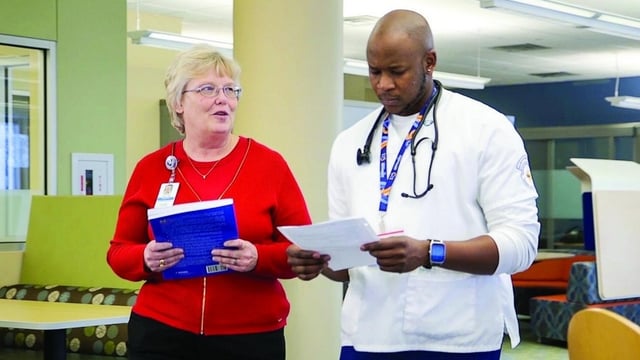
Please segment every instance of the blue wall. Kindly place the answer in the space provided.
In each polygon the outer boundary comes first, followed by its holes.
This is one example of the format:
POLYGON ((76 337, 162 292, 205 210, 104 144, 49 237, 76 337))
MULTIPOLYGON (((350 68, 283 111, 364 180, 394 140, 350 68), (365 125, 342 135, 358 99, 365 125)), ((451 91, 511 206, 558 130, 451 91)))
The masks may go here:
MULTIPOLYGON (((608 96, 613 96, 615 88, 615 79, 603 79, 590 81, 578 81, 537 84, 487 87, 482 90, 471 90, 457 89, 456 91, 486 103, 505 114, 516 116, 516 127, 538 127, 584 125, 609 124, 640 121, 640 110, 624 109, 612 106, 604 98, 608 96)), ((640 96, 640 77, 620 78, 619 95, 640 96)))

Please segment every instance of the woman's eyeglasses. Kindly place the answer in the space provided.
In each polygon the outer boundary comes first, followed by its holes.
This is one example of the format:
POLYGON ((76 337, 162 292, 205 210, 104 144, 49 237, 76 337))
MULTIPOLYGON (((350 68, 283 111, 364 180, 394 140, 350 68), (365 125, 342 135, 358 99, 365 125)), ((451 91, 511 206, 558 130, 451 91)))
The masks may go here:
POLYGON ((204 85, 195 89, 183 90, 182 94, 189 92, 195 92, 205 97, 214 97, 218 96, 221 90, 226 97, 232 99, 238 99, 240 95, 242 90, 240 87, 230 86, 226 86, 218 87, 211 85, 204 85))

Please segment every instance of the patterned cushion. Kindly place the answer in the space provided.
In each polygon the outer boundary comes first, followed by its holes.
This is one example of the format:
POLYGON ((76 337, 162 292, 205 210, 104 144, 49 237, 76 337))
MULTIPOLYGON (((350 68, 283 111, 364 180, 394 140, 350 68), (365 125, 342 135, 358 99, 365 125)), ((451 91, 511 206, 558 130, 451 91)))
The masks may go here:
POLYGON ((598 293, 596 262, 575 262, 570 271, 570 276, 569 285, 567 291, 567 301, 584 304, 593 304, 603 302, 598 293))
POLYGON ((614 304, 606 304, 605 306, 606 308, 615 312, 625 317, 638 324, 640 324, 640 301, 636 300, 632 301, 618 303, 614 304))
MULTIPOLYGON (((571 266, 569 285, 567 291, 567 300, 570 302, 585 304, 594 304, 619 302, 621 300, 604 300, 600 297, 598 289, 597 272, 596 262, 576 262, 571 266)), ((640 298, 634 298, 632 299, 625 299, 628 300, 640 300, 640 298)))
MULTIPOLYGON (((57 285, 43 285, 18 284, 0 287, 0 298, 20 300, 28 300, 77 303, 112 305, 125 305, 132 306, 137 299, 138 289, 91 288, 57 285)), ((117 324, 67 329, 67 347, 70 352, 117 356, 126 356, 127 324, 117 324)), ((11 347, 38 350, 43 349, 43 331, 39 330, 0 328, 0 347, 11 347)))
POLYGON ((567 293, 561 295, 539 296, 530 299, 531 328, 536 336, 540 339, 548 339, 566 341, 569 321, 576 312, 587 307, 599 307, 609 309, 626 317, 635 322, 640 324, 640 298, 636 298, 620 300, 602 300, 598 292, 596 266, 596 262, 574 262, 571 268, 567 293))
POLYGON ((547 296, 535 297, 530 300, 530 318, 531 328, 534 334, 540 339, 552 339, 562 341, 566 341, 569 321, 574 314, 585 307, 585 305, 576 303, 566 302, 566 295, 551 295, 547 296))

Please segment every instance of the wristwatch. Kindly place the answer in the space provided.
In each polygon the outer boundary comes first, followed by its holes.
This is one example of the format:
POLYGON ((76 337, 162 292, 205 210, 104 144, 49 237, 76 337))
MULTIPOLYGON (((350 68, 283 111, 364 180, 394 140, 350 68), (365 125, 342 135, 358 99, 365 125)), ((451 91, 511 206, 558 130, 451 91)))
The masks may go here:
POLYGON ((445 262, 446 256, 446 246, 444 242, 440 240, 431 239, 429 245, 429 256, 428 263, 423 266, 429 270, 433 265, 441 265, 445 262))

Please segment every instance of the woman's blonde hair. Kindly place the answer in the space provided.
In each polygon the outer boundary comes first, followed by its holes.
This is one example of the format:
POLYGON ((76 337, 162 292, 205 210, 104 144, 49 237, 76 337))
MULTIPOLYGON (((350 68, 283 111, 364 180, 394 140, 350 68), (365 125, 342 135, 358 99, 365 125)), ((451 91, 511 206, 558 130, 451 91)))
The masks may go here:
POLYGON ((188 82, 193 79, 205 74, 213 69, 219 77, 226 76, 234 80, 234 83, 239 86, 239 78, 241 70, 239 64, 231 58, 224 56, 212 46, 204 44, 198 44, 189 49, 178 54, 167 70, 164 83, 166 90, 166 102, 171 119, 171 125, 184 135, 185 129, 182 114, 177 113, 175 109, 181 100, 183 93, 188 82))

